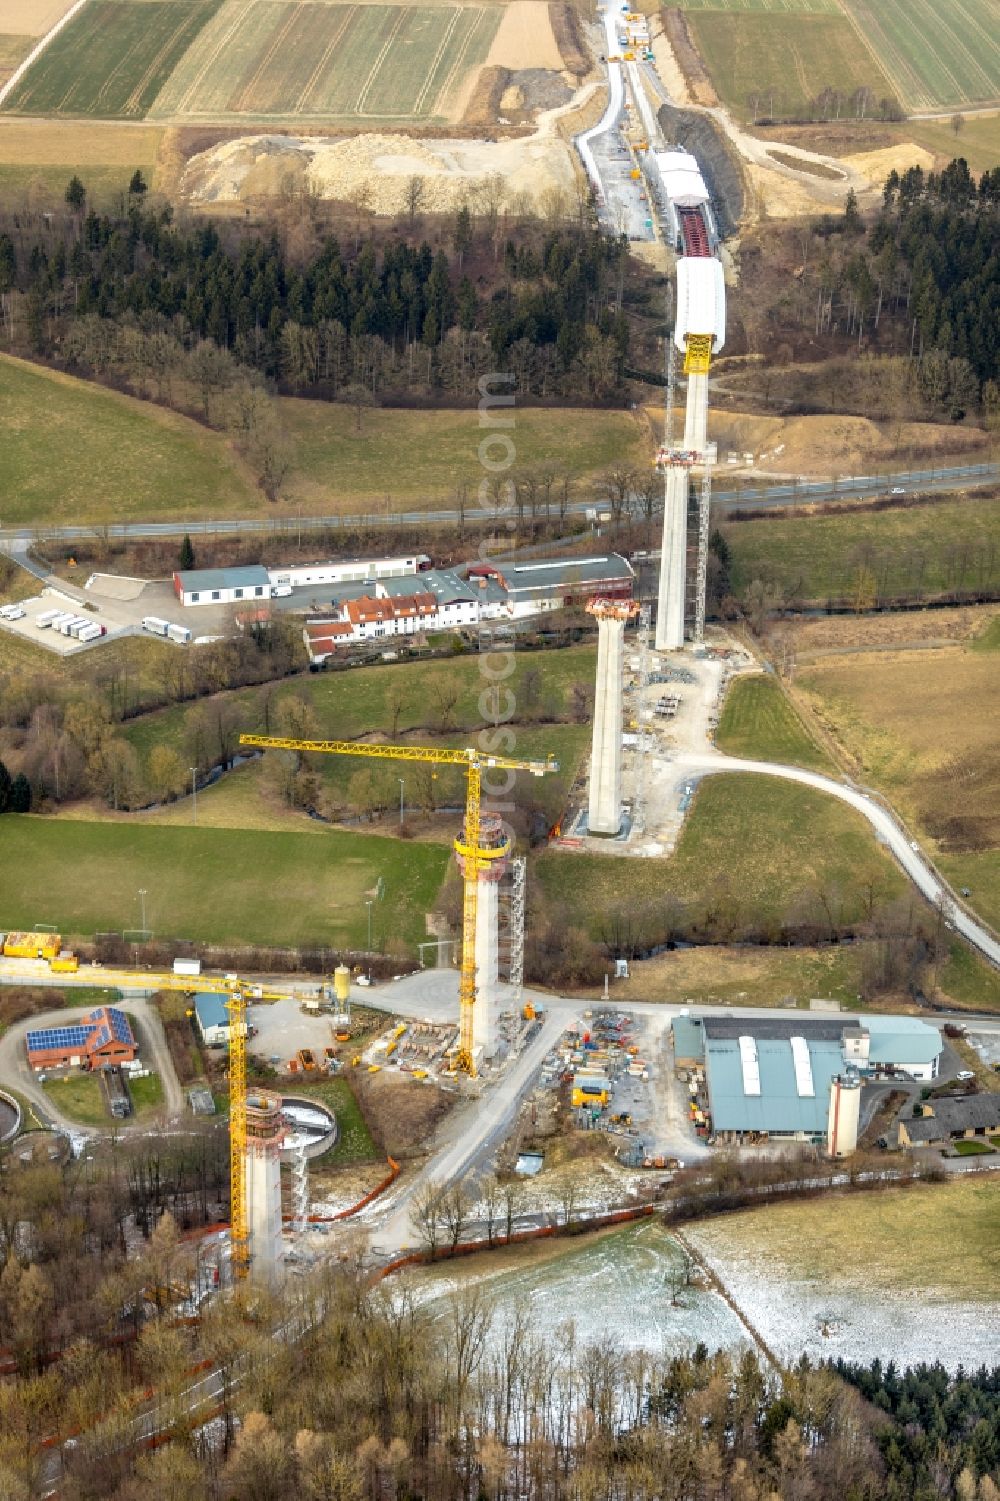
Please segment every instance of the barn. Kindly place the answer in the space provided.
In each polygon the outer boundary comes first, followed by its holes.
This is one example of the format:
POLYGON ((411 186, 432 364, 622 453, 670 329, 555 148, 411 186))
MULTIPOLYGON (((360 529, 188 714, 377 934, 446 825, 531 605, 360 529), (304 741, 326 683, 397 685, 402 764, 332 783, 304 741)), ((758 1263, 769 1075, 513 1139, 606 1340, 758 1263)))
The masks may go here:
POLYGON ((35 1070, 68 1066, 79 1066, 90 1070, 101 1069, 134 1061, 137 1053, 137 1045, 127 1016, 119 1008, 102 1006, 82 1018, 79 1023, 44 1029, 29 1030, 25 1039, 29 1065, 35 1070))

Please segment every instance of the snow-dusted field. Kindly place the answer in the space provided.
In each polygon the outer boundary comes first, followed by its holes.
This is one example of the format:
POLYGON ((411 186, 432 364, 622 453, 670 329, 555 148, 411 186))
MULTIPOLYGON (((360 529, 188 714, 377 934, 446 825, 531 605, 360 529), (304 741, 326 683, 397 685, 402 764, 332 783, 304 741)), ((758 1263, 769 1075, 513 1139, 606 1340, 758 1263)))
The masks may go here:
POLYGON ((692 1286, 682 1291, 680 1306, 673 1308, 666 1278, 670 1268, 680 1262, 680 1251, 671 1237, 657 1224, 647 1224, 595 1239, 561 1242, 565 1249, 543 1260, 534 1260, 532 1253, 510 1252, 500 1257, 476 1258, 445 1269, 407 1274, 405 1284, 419 1301, 443 1302, 457 1289, 480 1283, 494 1299, 499 1321, 505 1309, 519 1303, 530 1309, 532 1330, 540 1339, 552 1337, 570 1320, 580 1342, 612 1338, 622 1349, 680 1353, 703 1341, 710 1350, 745 1348, 750 1342, 742 1325, 723 1299, 706 1287, 692 1286))
POLYGON ((839 1275, 828 1267, 810 1272, 795 1264, 795 1247, 790 1247, 787 1263, 776 1259, 773 1245, 755 1247, 739 1218, 710 1221, 685 1228, 688 1241, 723 1283, 748 1320, 779 1358, 792 1360, 804 1352, 814 1359, 840 1358, 868 1363, 876 1357, 903 1366, 938 1360, 949 1369, 995 1364, 1000 1343, 1000 1303, 963 1301, 938 1288, 891 1285, 884 1280, 884 1270, 874 1262, 867 1275, 854 1272, 839 1275))

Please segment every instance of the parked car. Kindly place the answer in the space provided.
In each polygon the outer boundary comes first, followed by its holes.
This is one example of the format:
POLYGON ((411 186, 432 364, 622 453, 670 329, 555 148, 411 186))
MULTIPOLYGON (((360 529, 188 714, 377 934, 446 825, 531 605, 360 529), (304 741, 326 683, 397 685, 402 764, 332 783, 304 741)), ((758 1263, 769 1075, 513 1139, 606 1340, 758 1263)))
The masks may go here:
POLYGON ((961 1070, 955 1076, 958 1081, 972 1081, 975 1077, 975 1073, 971 1070, 961 1070))

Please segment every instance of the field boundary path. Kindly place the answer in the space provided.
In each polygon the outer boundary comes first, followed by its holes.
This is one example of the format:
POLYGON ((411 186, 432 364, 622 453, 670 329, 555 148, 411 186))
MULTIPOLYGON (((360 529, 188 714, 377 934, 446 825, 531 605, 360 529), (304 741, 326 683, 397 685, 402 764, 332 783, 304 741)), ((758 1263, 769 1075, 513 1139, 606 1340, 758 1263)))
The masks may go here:
POLYGON ((42 54, 51 42, 82 9, 88 0, 77 0, 72 6, 39 41, 28 55, 16 69, 4 86, 0 90, 0 108, 28 70, 42 54))

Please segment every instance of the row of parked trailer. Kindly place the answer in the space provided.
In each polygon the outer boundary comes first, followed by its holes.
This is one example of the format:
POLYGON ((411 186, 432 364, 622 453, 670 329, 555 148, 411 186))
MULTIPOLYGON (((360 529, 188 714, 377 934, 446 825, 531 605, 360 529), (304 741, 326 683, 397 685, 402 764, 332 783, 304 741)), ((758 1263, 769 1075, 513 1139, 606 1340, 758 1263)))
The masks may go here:
POLYGON ((83 643, 95 641, 107 634, 107 627, 94 621, 90 618, 57 609, 50 609, 37 615, 34 622, 37 628, 42 629, 50 628, 65 636, 74 638, 83 643))
POLYGON ((192 631, 186 627, 171 623, 159 617, 147 616, 142 619, 142 628, 149 633, 171 640, 177 644, 188 645, 192 639, 192 631))

